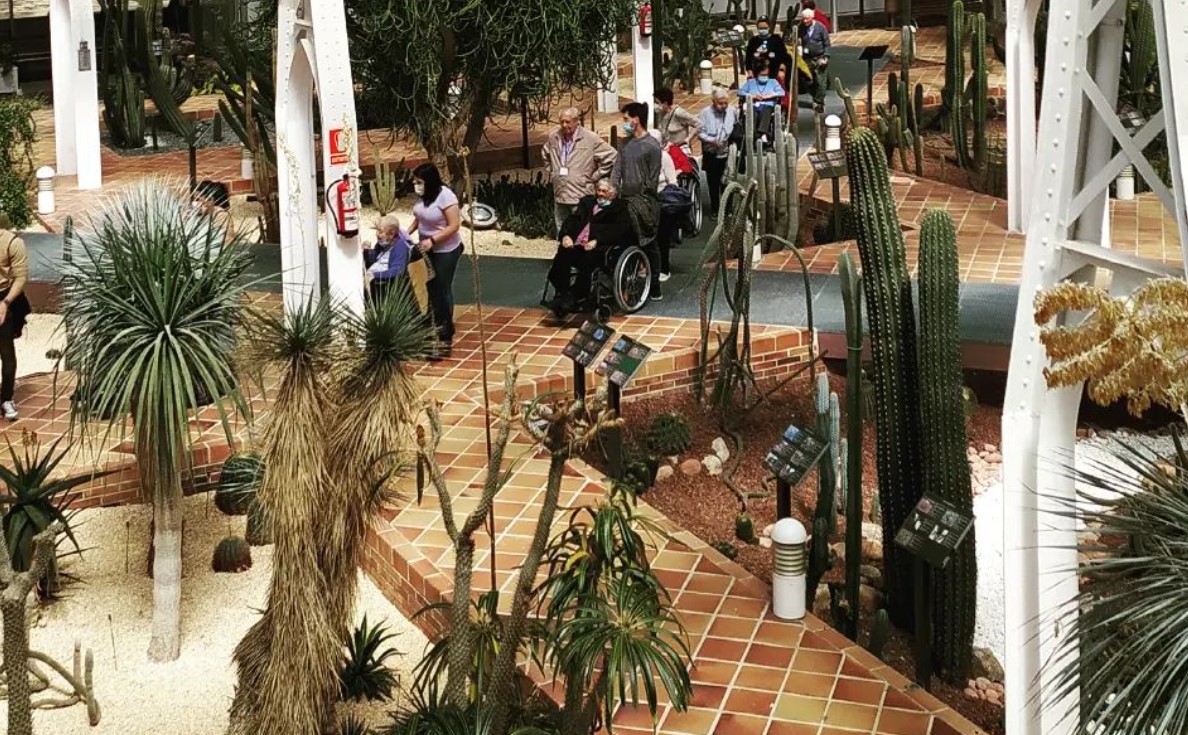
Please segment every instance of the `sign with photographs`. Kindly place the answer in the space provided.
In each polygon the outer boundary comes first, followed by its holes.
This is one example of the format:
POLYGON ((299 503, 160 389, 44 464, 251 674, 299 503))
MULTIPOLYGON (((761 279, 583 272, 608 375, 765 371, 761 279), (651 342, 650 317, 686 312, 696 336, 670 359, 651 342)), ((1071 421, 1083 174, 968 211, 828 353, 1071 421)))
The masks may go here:
POLYGON ((934 567, 943 569, 973 526, 973 518, 947 502, 925 492, 894 538, 896 544, 934 567))
POLYGON ((586 321, 577 331, 563 350, 564 355, 583 367, 587 369, 591 366, 615 332, 612 328, 594 321, 586 321))
POLYGON ((625 388, 630 381, 639 371, 650 354, 651 349, 633 339, 623 336, 616 341, 611 350, 596 370, 598 374, 607 376, 608 380, 621 388, 625 388))
POLYGON ((1135 111, 1132 110, 1119 113, 1118 117, 1124 128, 1130 131, 1136 131, 1143 127, 1147 121, 1146 117, 1135 111))
POLYGON ((769 451, 763 464, 779 479, 791 486, 797 485, 812 468, 816 466, 827 448, 827 444, 814 434, 793 425, 787 428, 780 442, 769 451))
POLYGON ((743 34, 732 29, 720 29, 715 32, 715 40, 718 45, 726 47, 741 47, 745 45, 743 34))
POLYGON ((844 150, 834 151, 811 151, 807 155, 810 164, 821 179, 832 179, 846 176, 848 172, 844 150))

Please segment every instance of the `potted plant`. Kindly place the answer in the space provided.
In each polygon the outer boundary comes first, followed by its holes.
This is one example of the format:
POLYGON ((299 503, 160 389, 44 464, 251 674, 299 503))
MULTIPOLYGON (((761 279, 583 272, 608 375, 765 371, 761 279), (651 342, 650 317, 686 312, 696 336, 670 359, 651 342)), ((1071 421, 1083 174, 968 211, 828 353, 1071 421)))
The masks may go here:
POLYGON ((0 94, 19 94, 18 69, 16 55, 11 43, 0 43, 0 94))

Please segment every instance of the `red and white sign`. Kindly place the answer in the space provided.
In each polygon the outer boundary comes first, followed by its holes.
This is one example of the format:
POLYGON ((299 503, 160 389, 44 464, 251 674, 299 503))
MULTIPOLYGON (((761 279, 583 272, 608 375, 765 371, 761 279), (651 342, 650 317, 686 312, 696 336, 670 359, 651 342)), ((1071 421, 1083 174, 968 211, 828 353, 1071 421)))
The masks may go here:
POLYGON ((353 136, 353 130, 347 129, 332 129, 329 133, 330 159, 330 165, 345 165, 350 163, 350 143, 353 136))

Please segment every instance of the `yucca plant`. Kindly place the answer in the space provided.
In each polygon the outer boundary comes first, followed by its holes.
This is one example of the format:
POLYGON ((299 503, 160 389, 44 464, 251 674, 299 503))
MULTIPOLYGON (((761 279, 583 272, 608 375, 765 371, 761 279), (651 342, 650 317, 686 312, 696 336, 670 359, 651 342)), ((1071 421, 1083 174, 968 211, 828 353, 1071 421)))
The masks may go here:
POLYGON ((347 649, 340 672, 340 697, 345 701, 379 700, 386 701, 392 698, 391 692, 398 682, 396 673, 385 665, 391 657, 401 655, 394 647, 384 645, 396 637, 385 624, 370 625, 365 615, 348 642, 347 649))
MULTIPOLYGON (((4 540, 15 572, 25 572, 29 570, 32 559, 34 537, 55 523, 60 524, 64 536, 74 548, 74 552, 80 551, 71 523, 76 512, 69 507, 73 499, 72 491, 79 486, 111 473, 100 472, 65 478, 52 478, 55 471, 67 453, 67 449, 57 450, 62 438, 57 439, 43 451, 35 436, 27 434, 23 450, 19 455, 10 442, 8 448, 12 467, 0 466, 0 480, 4 486, 0 504, 4 511, 3 518, 4 540)), ((47 578, 54 577, 53 562, 47 578)))
POLYGON ((1188 646, 1188 544, 1188 457, 1178 432, 1173 434, 1175 453, 1170 462, 1141 447, 1123 444, 1109 450, 1112 458, 1071 470, 1079 488, 1075 500, 1064 500, 1060 513, 1085 523, 1102 538, 1122 539, 1121 545, 1102 543, 1080 547, 1085 554, 1079 565, 1080 591, 1067 609, 1064 630, 1053 656, 1058 672, 1049 686, 1055 700, 1078 691, 1082 705, 1080 732, 1098 732, 1113 735, 1165 735, 1188 732, 1188 677, 1183 676, 1188 646))
POLYGON ((191 207, 187 190, 166 180, 151 178, 133 184, 108 200, 73 237, 73 261, 64 264, 62 310, 67 336, 66 358, 73 366, 87 401, 72 404, 77 428, 95 416, 108 416, 107 432, 130 432, 139 471, 142 497, 153 504, 153 546, 154 608, 149 656, 156 661, 173 660, 179 655, 182 500, 182 471, 193 440, 190 410, 201 395, 210 396, 227 440, 232 441, 231 412, 247 413, 248 407, 238 389, 233 362, 237 331, 244 319, 245 277, 253 256, 221 218, 191 207), (131 426, 122 421, 130 412, 131 426))

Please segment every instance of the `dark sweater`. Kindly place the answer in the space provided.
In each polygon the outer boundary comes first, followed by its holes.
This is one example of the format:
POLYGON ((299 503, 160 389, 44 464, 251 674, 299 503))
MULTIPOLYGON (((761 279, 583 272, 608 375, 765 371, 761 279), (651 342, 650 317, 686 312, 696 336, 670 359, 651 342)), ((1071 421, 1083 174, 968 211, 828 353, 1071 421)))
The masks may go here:
POLYGON ((601 208, 595 215, 593 210, 597 200, 595 196, 585 196, 579 201, 573 214, 566 219, 561 228, 561 237, 568 236, 576 240, 588 222, 590 226, 589 239, 596 241, 598 247, 614 245, 628 245, 633 243, 635 239, 627 207, 621 199, 612 200, 609 207, 601 208))

